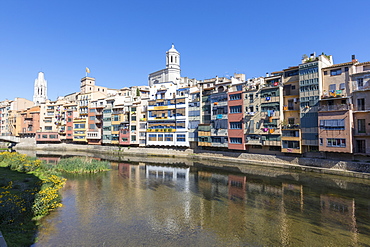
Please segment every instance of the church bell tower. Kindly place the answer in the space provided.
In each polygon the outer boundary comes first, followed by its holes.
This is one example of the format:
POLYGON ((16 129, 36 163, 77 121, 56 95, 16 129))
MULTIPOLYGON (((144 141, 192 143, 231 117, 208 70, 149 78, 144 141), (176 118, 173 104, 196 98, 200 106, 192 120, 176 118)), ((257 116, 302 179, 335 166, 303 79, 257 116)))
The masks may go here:
POLYGON ((41 103, 45 103, 47 99, 47 82, 44 77, 44 73, 43 72, 39 72, 38 74, 38 78, 36 80, 35 78, 34 88, 33 103, 37 105, 41 103))

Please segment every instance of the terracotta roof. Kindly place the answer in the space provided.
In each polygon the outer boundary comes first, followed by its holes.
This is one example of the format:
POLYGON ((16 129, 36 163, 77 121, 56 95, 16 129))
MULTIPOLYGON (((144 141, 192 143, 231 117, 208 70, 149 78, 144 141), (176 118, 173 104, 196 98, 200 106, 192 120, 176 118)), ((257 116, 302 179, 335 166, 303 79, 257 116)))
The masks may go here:
POLYGON ((286 68, 288 69, 283 69, 283 71, 291 70, 295 69, 299 69, 299 66, 293 66, 291 67, 286 68))
POLYGON ((356 61, 353 61, 344 63, 336 64, 335 64, 331 66, 323 68, 323 70, 332 68, 344 66, 348 65, 352 65, 358 62, 356 61))
POLYGON ((365 65, 370 64, 370 61, 366 62, 359 63, 356 65, 365 65))

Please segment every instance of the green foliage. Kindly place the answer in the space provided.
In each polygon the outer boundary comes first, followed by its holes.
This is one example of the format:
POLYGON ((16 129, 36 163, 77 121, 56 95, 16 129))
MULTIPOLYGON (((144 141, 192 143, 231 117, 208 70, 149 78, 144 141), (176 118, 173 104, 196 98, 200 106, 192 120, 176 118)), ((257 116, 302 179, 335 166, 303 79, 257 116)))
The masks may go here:
POLYGON ((95 159, 87 158, 74 157, 72 158, 62 159, 57 165, 53 166, 53 169, 60 172, 75 173, 95 173, 103 171, 107 171, 111 169, 108 162, 96 160, 95 159))
POLYGON ((66 179, 61 176, 59 172, 84 173, 93 173, 110 170, 108 162, 103 162, 92 159, 82 158, 74 158, 64 159, 56 165, 45 164, 40 160, 17 153, 4 152, 0 154, 0 228, 7 242, 8 246, 31 246, 34 242, 37 229, 36 220, 46 215, 51 211, 62 206, 59 191, 65 184, 66 179))
POLYGON ((17 153, 4 152, 0 154, 0 165, 1 169, 0 182, 0 228, 7 242, 8 246, 29 246, 34 242, 34 238, 37 229, 36 224, 33 220, 44 216, 51 211, 61 206, 60 199, 59 190, 64 184, 66 180, 60 176, 56 175, 54 171, 47 170, 42 161, 17 153))

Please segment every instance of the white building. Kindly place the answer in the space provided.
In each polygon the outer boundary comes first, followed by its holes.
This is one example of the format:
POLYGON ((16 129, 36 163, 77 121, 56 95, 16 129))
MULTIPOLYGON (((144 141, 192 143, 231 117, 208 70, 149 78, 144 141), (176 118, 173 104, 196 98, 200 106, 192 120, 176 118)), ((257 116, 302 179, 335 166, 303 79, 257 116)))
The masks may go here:
POLYGON ((43 72, 39 72, 38 74, 38 78, 36 80, 35 78, 34 89, 34 93, 33 100, 34 104, 39 105, 37 104, 45 103, 47 99, 47 82, 44 77, 44 73, 43 72))
POLYGON ((166 82, 180 83, 181 79, 180 71, 180 53, 174 48, 173 44, 171 48, 166 53, 166 68, 149 74, 149 86, 151 87, 155 84, 166 82))

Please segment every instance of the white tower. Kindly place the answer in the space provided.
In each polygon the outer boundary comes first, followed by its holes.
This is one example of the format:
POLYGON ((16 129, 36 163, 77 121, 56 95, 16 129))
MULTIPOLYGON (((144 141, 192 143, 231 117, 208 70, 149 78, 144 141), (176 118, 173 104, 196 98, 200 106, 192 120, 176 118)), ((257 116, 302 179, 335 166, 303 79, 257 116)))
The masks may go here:
POLYGON ((166 53, 166 68, 171 68, 180 69, 180 53, 175 49, 173 43, 172 46, 166 53))
POLYGON ((47 98, 47 82, 44 77, 44 73, 42 72, 40 72, 38 73, 38 77, 39 78, 35 79, 34 88, 34 92, 33 101, 35 105, 46 102, 47 98))
POLYGON ((181 73, 180 66, 180 53, 175 49, 173 43, 172 46, 166 53, 166 61, 167 77, 167 81, 171 81, 175 83, 176 83, 180 82, 180 71, 181 73))

